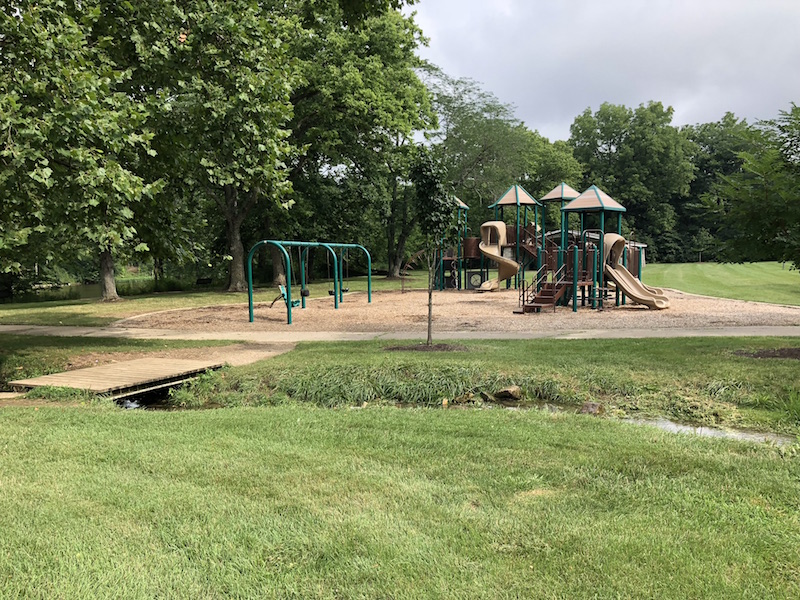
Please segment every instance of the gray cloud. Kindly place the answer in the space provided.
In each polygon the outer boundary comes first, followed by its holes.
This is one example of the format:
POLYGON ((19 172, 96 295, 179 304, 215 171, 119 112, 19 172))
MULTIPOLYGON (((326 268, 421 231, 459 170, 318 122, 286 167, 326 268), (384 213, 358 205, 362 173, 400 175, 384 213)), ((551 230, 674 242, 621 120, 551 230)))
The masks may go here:
POLYGON ((567 139, 572 119, 588 107, 595 111, 605 101, 634 107, 653 99, 674 107, 676 125, 718 120, 728 110, 751 121, 775 117, 780 109, 787 109, 792 101, 800 102, 800 37, 796 32, 800 19, 800 2, 791 0, 552 0, 548 2, 525 0, 423 0, 412 8, 431 45, 420 53, 452 76, 473 78, 504 102, 515 105, 518 118, 551 139, 567 139))

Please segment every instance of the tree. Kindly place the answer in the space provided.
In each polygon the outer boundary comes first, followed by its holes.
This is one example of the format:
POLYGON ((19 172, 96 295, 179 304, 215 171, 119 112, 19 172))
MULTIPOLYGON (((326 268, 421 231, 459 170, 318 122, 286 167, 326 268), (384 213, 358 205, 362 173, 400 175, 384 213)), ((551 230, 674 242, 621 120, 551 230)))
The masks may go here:
POLYGON ((543 195, 561 181, 576 181, 581 175, 581 166, 573 156, 571 147, 562 142, 551 143, 537 132, 530 130, 514 116, 512 107, 502 103, 493 95, 481 89, 480 85, 469 79, 456 79, 448 76, 435 67, 430 66, 425 70, 426 81, 434 96, 434 103, 441 126, 431 136, 436 154, 445 171, 445 178, 457 196, 472 208, 470 214, 476 227, 485 219, 486 213, 482 211, 513 183, 521 183, 533 195, 543 195))
POLYGON ((443 181, 444 172, 434 160, 430 152, 422 146, 418 146, 416 150, 415 162, 411 170, 410 177, 414 187, 414 211, 420 226, 423 253, 428 271, 428 287, 427 346, 432 345, 433 296, 437 255, 444 243, 455 235, 454 216, 457 206, 452 195, 447 193, 443 181))
POLYGON ((570 140, 575 156, 584 166, 584 186, 593 183, 605 190, 626 207, 625 222, 636 231, 638 239, 648 243, 653 256, 664 260, 677 259, 682 252, 681 246, 684 242, 676 231, 676 207, 688 198, 690 184, 694 176, 694 167, 690 159, 694 152, 693 144, 684 132, 671 125, 673 110, 655 101, 634 109, 605 103, 594 113, 587 109, 573 121, 570 140))
MULTIPOLYGON (((677 224, 685 239, 690 237, 694 247, 698 238, 703 240, 703 254, 707 260, 714 260, 721 257, 720 251, 723 245, 733 234, 726 226, 724 216, 724 201, 715 193, 721 177, 727 177, 741 171, 743 162, 741 152, 753 152, 758 144, 751 128, 744 119, 739 120, 729 111, 719 121, 689 126, 683 130, 695 145, 692 161, 696 169, 695 178, 690 185, 689 199, 677 206, 677 224)), ((693 256, 687 253, 682 260, 694 260, 693 256)))
POLYGON ((196 197, 213 202, 224 220, 227 249, 230 258, 228 291, 245 291, 244 260, 245 252, 241 234, 242 225, 254 207, 262 201, 281 203, 290 188, 287 178, 286 162, 293 153, 286 126, 292 114, 290 94, 296 81, 295 67, 287 52, 287 41, 293 34, 293 23, 282 15, 264 11, 256 1, 238 0, 215 4, 212 11, 200 0, 165 11, 157 28, 145 22, 137 35, 141 87, 147 90, 156 136, 152 144, 164 159, 163 168, 175 167, 171 185, 188 185, 196 197))
POLYGON ((3 141, 0 150, 0 198, 3 210, 0 219, 0 253, 5 271, 23 268, 12 254, 39 232, 38 242, 47 244, 47 256, 57 256, 66 245, 91 244, 100 259, 102 299, 117 299, 112 257, 135 237, 133 206, 143 198, 158 192, 161 181, 146 183, 136 172, 141 157, 153 152, 148 146, 152 135, 145 127, 146 110, 120 89, 131 76, 130 71, 118 67, 96 30, 102 18, 101 2, 89 0, 80 3, 50 0, 39 2, 0 10, 0 38, 4 43, 0 58, 0 122, 3 141))
POLYGON ((337 221, 336 230, 365 232, 365 214, 376 227, 383 227, 390 276, 398 276, 405 250, 405 245, 415 225, 404 183, 408 176, 416 133, 436 126, 428 93, 415 71, 420 63, 414 52, 421 42, 421 32, 412 19, 392 10, 368 17, 355 28, 342 26, 342 15, 333 6, 329 12, 314 11, 313 18, 306 25, 310 34, 295 40, 292 53, 300 58, 303 83, 293 92, 294 117, 291 123, 291 141, 305 151, 291 166, 291 179, 296 191, 313 192, 315 183, 326 182, 322 189, 332 191, 334 186, 354 193, 337 205, 335 212, 323 212, 323 207, 330 206, 330 196, 306 193, 297 200, 317 216, 314 227, 318 231, 330 230, 331 220, 337 221), (346 222, 351 217, 357 218, 356 222, 346 222))
POLYGON ((512 107, 502 103, 492 94, 483 90, 477 82, 467 78, 453 79, 432 65, 425 70, 426 81, 434 96, 434 104, 441 126, 430 135, 437 158, 444 170, 446 179, 456 195, 472 208, 472 214, 481 219, 485 216, 480 209, 488 206, 526 170, 526 147, 529 141, 529 132, 514 115, 512 107))
POLYGON ((723 201, 723 222, 730 231, 730 238, 725 242, 723 258, 736 261, 787 260, 800 267, 800 205, 797 191, 800 187, 800 174, 792 161, 791 134, 779 129, 779 123, 785 127, 791 114, 784 112, 778 120, 761 124, 756 134, 761 140, 754 151, 740 153, 742 164, 741 170, 728 176, 722 176, 712 192, 723 201))

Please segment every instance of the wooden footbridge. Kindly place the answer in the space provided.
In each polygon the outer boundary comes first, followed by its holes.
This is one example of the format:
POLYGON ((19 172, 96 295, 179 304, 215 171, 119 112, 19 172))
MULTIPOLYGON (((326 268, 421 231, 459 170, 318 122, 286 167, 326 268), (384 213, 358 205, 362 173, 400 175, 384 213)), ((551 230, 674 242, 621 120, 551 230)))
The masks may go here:
POLYGON ((95 394, 108 396, 116 400, 174 387, 186 382, 209 370, 220 368, 224 364, 217 360, 196 360, 153 358, 144 358, 128 361, 108 364, 26 379, 8 382, 14 391, 25 391, 38 387, 48 386, 69 388, 88 391, 95 394))

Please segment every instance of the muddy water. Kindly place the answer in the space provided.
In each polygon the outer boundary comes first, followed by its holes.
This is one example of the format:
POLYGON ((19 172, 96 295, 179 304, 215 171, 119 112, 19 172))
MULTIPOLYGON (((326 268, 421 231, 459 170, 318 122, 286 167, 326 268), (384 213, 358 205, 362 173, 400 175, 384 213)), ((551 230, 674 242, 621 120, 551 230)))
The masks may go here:
POLYGON ((792 436, 772 433, 741 430, 726 430, 708 427, 686 425, 673 422, 666 419, 655 419, 651 420, 641 419, 625 419, 626 422, 642 425, 649 425, 673 433, 692 434, 707 437, 715 437, 781 445, 790 445, 798 442, 797 438, 792 436))

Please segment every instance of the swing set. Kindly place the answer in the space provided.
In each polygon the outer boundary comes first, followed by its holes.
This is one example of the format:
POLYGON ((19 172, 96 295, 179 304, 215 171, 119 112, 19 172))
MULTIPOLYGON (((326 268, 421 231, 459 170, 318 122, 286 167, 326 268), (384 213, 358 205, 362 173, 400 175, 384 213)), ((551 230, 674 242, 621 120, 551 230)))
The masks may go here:
POLYGON ((326 243, 295 241, 261 240, 250 249, 246 264, 246 270, 248 285, 249 315, 249 321, 254 322, 254 314, 252 264, 256 250, 262 246, 273 246, 279 250, 283 258, 286 276, 286 287, 280 286, 280 295, 274 299, 270 307, 281 298, 287 307, 287 324, 292 325, 292 308, 299 306, 304 309, 309 292, 306 286, 306 279, 308 256, 309 250, 313 248, 323 248, 327 251, 328 265, 333 264, 333 289, 329 292, 334 298, 334 308, 338 309, 340 303, 343 299, 343 292, 350 289, 343 289, 344 271, 343 263, 348 261, 349 249, 359 249, 364 252, 367 260, 367 279, 368 302, 371 303, 371 257, 366 248, 358 244, 326 243), (292 299, 292 261, 289 251, 294 247, 298 248, 301 293, 300 301, 292 299))

